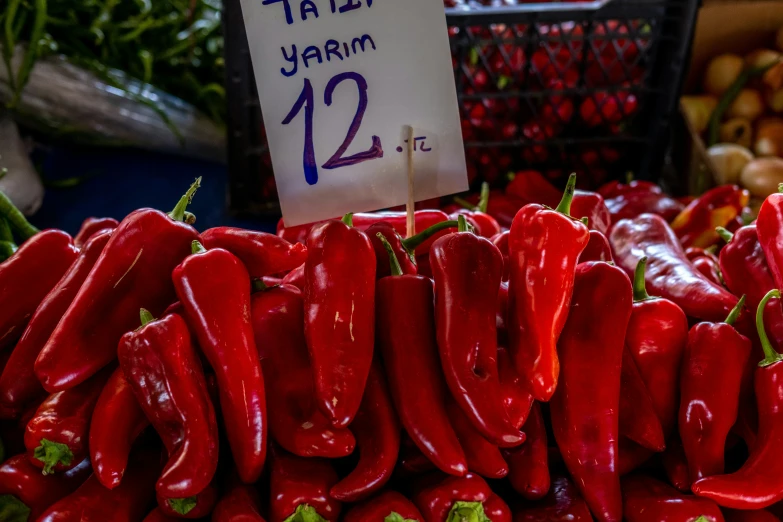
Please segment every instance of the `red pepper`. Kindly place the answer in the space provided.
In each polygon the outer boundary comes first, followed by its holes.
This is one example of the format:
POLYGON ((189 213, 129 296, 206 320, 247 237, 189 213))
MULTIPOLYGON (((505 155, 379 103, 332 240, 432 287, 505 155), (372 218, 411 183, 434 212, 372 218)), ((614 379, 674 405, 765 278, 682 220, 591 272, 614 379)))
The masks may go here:
POLYGON ((143 518, 154 496, 154 481, 160 469, 159 463, 160 457, 159 452, 136 451, 132 457, 130 467, 121 485, 112 490, 108 490, 101 485, 97 478, 93 475, 73 493, 52 505, 36 522, 119 522, 137 522, 143 518))
POLYGON ((592 522, 593 518, 585 502, 581 497, 578 490, 566 476, 554 476, 552 480, 552 485, 550 491, 541 501, 534 504, 525 504, 514 512, 514 522, 592 522))
POLYGON ((631 179, 625 184, 619 181, 611 181, 601 186, 597 191, 600 194, 606 199, 609 199, 628 194, 635 193, 654 193, 661 194, 662 190, 657 184, 648 181, 636 180, 631 179))
POLYGON ((747 511, 739 510, 723 509, 723 514, 726 522, 780 522, 779 518, 770 512, 765 510, 759 510, 747 511))
POLYGON ((96 477, 103 486, 112 490, 120 484, 128 463, 128 457, 134 442, 149 423, 121 369, 117 368, 109 379, 101 392, 93 412, 94 422, 90 422, 89 443, 90 459, 96 477))
POLYGON ((65 312, 68 308, 111 237, 111 232, 107 231, 91 238, 81 250, 79 255, 65 274, 38 306, 21 338, 14 349, 0 377, 0 401, 4 406, 14 409, 21 409, 45 393, 34 371, 34 366, 36 359, 65 312))
POLYGON ((401 494, 394 491, 387 491, 350 509, 346 514, 344 518, 344 522, 420 522, 424 520, 415 505, 401 494))
POLYGON ((596 230, 590 230, 590 235, 587 245, 580 255, 578 261, 579 263, 591 261, 598 261, 613 262, 612 252, 607 238, 603 233, 596 230))
POLYGON ((548 465, 548 453, 546 429, 539 404, 535 403, 523 428, 526 435, 526 443, 516 448, 504 450, 504 455, 508 464, 510 482, 514 490, 528 500, 537 500, 546 496, 550 489, 550 475, 548 465))
POLYGON ((277 236, 262 232, 230 227, 215 227, 207 230, 201 234, 201 242, 207 249, 222 248, 232 253, 242 261, 252 278, 257 278, 290 271, 301 265, 307 259, 307 250, 305 246, 299 243, 291 243, 277 236))
POLYGON ((447 473, 462 476, 467 472, 466 458, 448 418, 445 406, 447 394, 447 386, 444 380, 436 344, 433 283, 429 278, 418 275, 403 275, 395 256, 390 259, 393 275, 377 281, 376 318, 378 347, 383 359, 391 394, 402 424, 419 449, 440 469, 447 473), (417 386, 410 386, 413 381, 417 386))
POLYGON ((143 522, 176 522, 180 518, 166 515, 159 507, 152 511, 144 518, 143 522))
POLYGON ((582 219, 587 218, 589 229, 597 231, 603 234, 607 233, 612 223, 611 215, 601 195, 595 192, 577 190, 574 194, 570 212, 572 216, 578 219, 582 219))
POLYGON ((749 192, 735 185, 724 185, 709 190, 691 203, 672 221, 671 227, 685 248, 692 246, 704 248, 716 243, 719 238, 714 228, 724 227, 740 214, 749 201, 749 192))
POLYGON ((71 237, 63 231, 51 229, 36 234, 22 244, 18 251, 0 265, 0 293, 5 296, 3 311, 0 317, 0 351, 14 344, 23 333, 28 322, 39 305, 67 271, 78 255, 78 249, 73 245, 71 237))
POLYGON ((105 230, 113 230, 117 228, 119 223, 116 219, 107 217, 101 218, 90 217, 84 220, 79 231, 75 237, 73 242, 76 247, 81 249, 92 237, 105 230))
POLYGON ((140 209, 127 216, 115 231, 92 270, 36 360, 35 371, 46 390, 52 392, 70 388, 84 381, 116 358, 117 343, 123 334, 136 328, 139 308, 146 307, 154 316, 159 315, 176 299, 170 272, 189 254, 191 242, 198 238, 197 232, 183 221, 187 204, 199 185, 198 179, 169 215, 154 209, 140 209))
MULTIPOLYGON (((772 297, 781 298, 780 290, 774 289, 767 293, 760 303, 756 315, 756 322, 765 357, 759 364, 755 374, 755 388, 759 417, 758 439, 747 460, 739 470, 731 474, 706 477, 694 483, 691 488, 695 494, 711 499, 723 506, 734 509, 763 509, 783 499, 783 475, 780 471, 780 464, 783 460, 783 409, 781 405, 781 382, 783 382, 783 357, 774 350, 765 331, 763 319, 765 306, 772 297)), ((759 234, 762 227, 759 222, 759 234)))
POLYGON ((522 208, 514 219, 509 240, 510 277, 509 282, 509 347, 519 373, 530 381, 532 394, 538 401, 549 401, 557 384, 560 364, 557 356, 556 343, 566 319, 573 286, 574 271, 580 254, 589 241, 589 231, 583 224, 568 215, 576 179, 574 174, 569 179, 562 201, 555 211, 534 203, 522 208))
POLYGON ((343 222, 331 221, 313 228, 307 240, 309 254, 305 266, 306 281, 305 298, 305 333, 314 373, 316 404, 335 427, 348 427, 359 407, 372 360, 374 341, 375 268, 376 260, 372 244, 364 233, 352 227, 350 213, 343 222))
MULTIPOLYGON (((498 347, 497 355, 499 376, 503 401, 506 411, 512 424, 515 428, 519 429, 525 424, 534 402, 533 398, 529 391, 529 387, 517 372, 510 355, 508 351, 505 347, 498 347)), ((501 285, 501 289, 505 288, 507 296, 507 285, 501 285)))
POLYGON ((212 514, 211 522, 265 522, 265 520, 261 515, 262 510, 260 504, 258 492, 254 486, 238 484, 234 484, 220 499, 217 503, 212 514))
POLYGON ((603 262, 589 262, 577 266, 570 312, 558 345, 562 362, 560 383, 551 403, 552 429, 564 461, 592 512, 600 521, 620 520, 622 516, 622 505, 616 456, 618 451, 618 409, 620 402, 620 380, 623 349, 626 331, 632 308, 632 288, 628 277, 618 268, 603 262))
POLYGON ((469 223, 475 227, 476 234, 483 237, 490 238, 501 232, 501 228, 497 220, 487 213, 490 196, 489 183, 483 182, 481 188, 480 199, 475 207, 467 202, 464 202, 466 207, 452 212, 449 217, 452 220, 457 220, 459 215, 463 215, 469 223))
POLYGON ((698 497, 684 495, 668 485, 649 476, 641 475, 632 475, 622 479, 624 521, 633 522, 723 522, 723 517, 718 507, 714 502, 698 497))
POLYGON ((417 269, 415 253, 416 248, 434 236, 442 236, 442 230, 457 227, 457 221, 445 221, 436 224, 409 238, 403 239, 389 223, 383 222, 377 223, 369 227, 366 232, 373 245, 376 257, 376 278, 380 279, 390 275, 390 266, 384 244, 377 234, 381 233, 391 246, 395 254, 404 274, 417 274, 417 269))
POLYGON ((107 369, 77 387, 50 395, 38 408, 34 416, 27 425, 24 440, 29 460, 37 467, 42 468, 44 474, 68 470, 79 464, 88 454, 88 441, 90 421, 98 398, 112 370, 107 369))
POLYGON ((503 281, 508 281, 510 268, 509 263, 509 238, 510 232, 506 230, 492 237, 491 240, 502 254, 504 263, 503 281))
POLYGON ((734 325, 746 301, 743 297, 724 323, 700 323, 692 327, 690 331, 681 374, 681 399, 679 415, 679 431, 688 464, 690 480, 694 482, 704 477, 723 473, 726 439, 737 418, 742 375, 751 351, 750 341, 735 330, 734 325))
POLYGON ((562 195, 540 172, 533 170, 526 170, 509 175, 510 180, 505 190, 507 195, 518 198, 526 202, 533 202, 551 206, 556 206, 562 195))
POLYGON ((661 217, 650 214, 645 214, 633 219, 623 220, 614 225, 609 238, 615 255, 615 262, 632 275, 641 257, 647 256, 646 286, 653 294, 673 301, 690 317, 708 321, 723 321, 737 303, 737 297, 705 278, 688 260, 676 236, 661 217))
POLYGON ((167 450, 169 459, 156 485, 156 492, 168 498, 185 499, 199 494, 209 485, 217 468, 218 452, 218 434, 214 409, 208 393, 203 370, 194 348, 187 325, 180 315, 172 314, 156 320, 146 310, 141 309, 141 327, 124 335, 119 342, 118 356, 123 372, 145 414, 161 438, 167 450))
POLYGON ((329 494, 332 498, 345 502, 356 502, 364 499, 381 489, 391 477, 399 454, 400 444, 400 426, 380 364, 376 359, 371 367, 360 408, 351 426, 351 430, 356 434, 360 457, 354 470, 332 487, 329 494))
POLYGON ((631 219, 643 214, 648 213, 660 215, 665 221, 669 222, 676 218, 684 209, 683 204, 659 192, 640 191, 617 195, 616 197, 606 199, 605 202, 614 224, 623 219, 631 219))
POLYGON ((662 451, 665 447, 665 440, 662 425, 649 393, 633 356, 628 349, 624 349, 622 359, 619 417, 619 434, 653 451, 662 451))
MULTIPOLYGON (((495 189, 490 191, 489 201, 487 206, 486 213, 493 217, 501 227, 506 228, 510 226, 517 211, 528 202, 499 190, 495 189)), ((462 205, 452 204, 440 209, 445 212, 450 213, 458 209, 466 204, 472 208, 477 205, 480 199, 480 195, 473 193, 464 198, 462 205)))
POLYGON ((298 267, 287 274, 282 280, 282 284, 286 284, 294 286, 300 290, 304 292, 305 288, 305 267, 304 263, 298 267))
POLYGON ((250 319, 250 296, 251 282, 247 271, 237 257, 222 249, 206 250, 195 240, 192 247, 194 253, 173 270, 172 279, 190 327, 200 347, 216 374, 223 420, 234 460, 241 480, 246 483, 255 482, 261 474, 266 456, 267 436, 267 418, 264 382, 250 319))
POLYGON ((724 283, 722 277, 717 256, 708 251, 698 247, 689 247, 685 252, 686 255, 696 269, 712 282, 719 286, 723 286, 724 283))
POLYGON ((339 481, 330 461, 317 458, 301 458, 286 454, 278 449, 271 452, 270 493, 269 517, 271 522, 337 522, 342 504, 329 496, 329 491, 339 481))
POLYGON ((90 473, 90 463, 88 459, 83 460, 80 464, 64 473, 46 476, 42 474, 40 469, 30 463, 26 455, 18 455, 8 459, 0 465, 0 513, 9 517, 5 520, 16 520, 11 516, 15 511, 24 512, 29 512, 29 518, 22 518, 18 520, 35 520, 50 506, 64 497, 74 492, 84 481, 90 473))
POLYGON ((491 493, 488 499, 484 503, 484 510, 488 519, 493 522, 512 522, 512 513, 508 506, 503 500, 503 499, 494 493, 491 493))
POLYGON ((775 283, 775 288, 783 288, 783 252, 779 247, 783 238, 783 202, 783 192, 770 195, 766 198, 761 206, 756 223, 758 238, 765 255, 768 267, 775 283))
POLYGON ((678 436, 673 436, 668 440, 666 449, 661 456, 661 462, 670 484, 683 493, 689 493, 691 484, 690 474, 684 448, 678 436))
POLYGON ((447 409, 451 423, 454 428, 460 443, 465 453, 469 470, 491 479, 499 479, 505 477, 508 473, 508 466, 497 446, 491 443, 478 432, 460 408, 454 401, 450 400, 447 405, 447 409))
POLYGON ((479 432, 491 442, 505 448, 521 444, 524 438, 512 424, 504 408, 497 365, 496 310, 497 295, 502 276, 502 255, 491 242, 466 231, 464 217, 460 216, 459 232, 439 239, 432 246, 430 257, 435 283, 435 307, 438 345, 445 378, 454 398, 479 432))
POLYGON ((489 486, 482 478, 470 472, 463 477, 453 477, 437 473, 420 479, 414 487, 413 501, 423 516, 424 522, 460 522, 464 520, 476 520, 480 522, 489 522, 489 518, 485 513, 485 504, 493 494, 489 486))
POLYGON ((216 504, 218 494, 216 486, 212 483, 199 493, 193 496, 184 498, 166 498, 159 493, 156 495, 159 508, 164 515, 182 519, 199 519, 211 514, 216 504))
POLYGON ((251 298, 251 318, 256 342, 264 371, 271 437, 286 450, 299 456, 336 458, 346 456, 352 453, 356 444, 353 434, 347 429, 335 429, 314 403, 313 374, 304 337, 304 301, 301 291, 290 285, 284 284, 254 293, 251 298))
POLYGON ((430 459, 425 456, 404 429, 401 438, 401 444, 399 460, 399 465, 397 471, 400 477, 413 475, 417 475, 437 469, 430 459))

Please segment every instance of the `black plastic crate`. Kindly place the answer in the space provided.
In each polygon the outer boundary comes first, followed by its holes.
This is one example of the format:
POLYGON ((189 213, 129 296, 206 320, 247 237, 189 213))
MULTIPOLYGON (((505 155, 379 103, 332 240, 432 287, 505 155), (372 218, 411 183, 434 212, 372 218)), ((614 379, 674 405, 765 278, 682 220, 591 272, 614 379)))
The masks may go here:
MULTIPOLYGON (((699 0, 615 0, 595 9, 599 4, 561 3, 509 6, 453 5, 446 10, 470 181, 474 185, 484 180, 502 186, 507 173, 529 168, 540 170, 558 185, 574 170, 578 173, 581 186, 589 188, 632 171, 638 179, 656 180, 667 146, 668 130, 687 66, 699 0)), ((276 189, 238 0, 224 0, 226 34, 230 191, 231 210, 252 214, 277 212, 276 189)))

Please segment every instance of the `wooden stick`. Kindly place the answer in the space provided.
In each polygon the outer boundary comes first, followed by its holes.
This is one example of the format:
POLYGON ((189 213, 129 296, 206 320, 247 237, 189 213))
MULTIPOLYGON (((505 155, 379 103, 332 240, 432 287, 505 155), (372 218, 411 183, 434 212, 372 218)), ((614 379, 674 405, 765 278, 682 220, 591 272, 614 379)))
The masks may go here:
POLYGON ((414 180, 414 131, 412 126, 407 126, 408 141, 407 154, 407 171, 408 193, 406 208, 407 213, 406 236, 410 237, 416 234, 415 225, 415 219, 414 180))

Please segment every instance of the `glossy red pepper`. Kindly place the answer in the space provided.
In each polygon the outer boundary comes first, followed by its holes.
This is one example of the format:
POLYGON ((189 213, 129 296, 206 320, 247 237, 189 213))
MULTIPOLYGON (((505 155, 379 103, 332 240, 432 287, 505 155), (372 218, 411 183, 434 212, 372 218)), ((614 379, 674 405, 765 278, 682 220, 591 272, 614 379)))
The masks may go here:
POLYGON ((503 281, 508 281, 510 268, 509 263, 509 238, 510 232, 506 230, 492 237, 491 240, 502 254, 504 263, 503 281))
POLYGON ((309 254, 305 266, 306 281, 305 294, 305 333, 315 378, 315 390, 316 404, 335 427, 347 427, 357 413, 372 360, 374 341, 375 274, 376 260, 372 244, 366 234, 352 227, 350 215, 346 215, 346 222, 330 221, 313 228, 307 240, 309 254))
POLYGON ((580 254, 589 241, 589 232, 586 226, 568 215, 576 179, 572 174, 560 205, 554 210, 534 203, 523 207, 514 219, 509 240, 510 277, 509 282, 509 347, 519 373, 530 381, 532 395, 539 401, 549 401, 557 385, 560 365, 556 348, 557 341, 566 319, 573 286, 574 271, 580 254))
POLYGON ((90 473, 90 463, 88 459, 83 460, 79 465, 63 473, 48 476, 42 474, 40 469, 30 463, 26 455, 17 455, 0 464, 0 513, 9 516, 8 520, 15 520, 11 515, 17 510, 22 512, 29 510, 28 518, 22 518, 18 520, 35 520, 50 506, 64 497, 74 492, 84 481, 90 473))
MULTIPOLYGON (((428 278, 418 275, 401 275, 401 269, 394 267, 392 276, 377 281, 376 314, 377 342, 382 356, 392 398, 402 424, 411 438, 428 459, 444 472, 460 476, 467 472, 466 458, 448 418, 445 407, 448 391, 442 372, 436 343, 433 282, 428 278), (409 386, 410 382, 417 382, 416 386, 409 386)), ((396 256, 391 262, 396 263, 396 256)))
POLYGON ((89 443, 90 459, 96 478, 106 488, 113 489, 120 484, 128 463, 128 457, 135 441, 149 423, 121 369, 117 368, 109 378, 102 390, 93 412, 94 422, 90 422, 89 443))
POLYGON ((716 256, 698 247, 691 247, 686 250, 686 255, 691 261, 694 267, 713 283, 719 286, 723 286, 724 282, 720 271, 719 262, 716 256))
POLYGON ((783 193, 778 192, 767 197, 761 205, 756 222, 756 226, 759 242, 764 252, 769 269, 775 283, 775 288, 783 288, 783 253, 779 247, 783 238, 783 193))
POLYGON ((191 242, 199 237, 195 229, 183 222, 187 205, 200 183, 196 181, 170 214, 151 209, 140 209, 127 216, 115 231, 92 270, 36 360, 35 371, 46 390, 52 392, 69 388, 84 381, 116 358, 117 345, 121 336, 138 325, 138 309, 144 307, 157 317, 176 299, 170 272, 189 254, 191 242))
POLYGON ((783 408, 781 404, 783 380, 783 357, 774 350, 765 331, 764 324, 764 308, 771 297, 781 298, 780 290, 773 289, 763 298, 756 313, 756 322, 765 357, 759 364, 755 374, 755 391, 759 416, 758 438, 747 460, 739 470, 731 474, 710 476, 697 481, 692 486, 693 492, 697 495, 711 499, 724 507, 736 509, 763 509, 783 499, 783 474, 780 469, 783 458, 783 408))
POLYGON ((76 247, 81 249, 93 236, 105 230, 113 230, 117 228, 119 223, 116 219, 108 217, 100 218, 91 217, 84 220, 79 231, 74 238, 73 242, 76 247))
POLYGON ((158 508, 164 515, 182 519, 199 519, 211 514, 216 504, 218 495, 217 488, 214 483, 210 483, 206 488, 196 495, 184 498, 168 498, 157 493, 158 508))
POLYGON ((463 477, 454 477, 436 473, 429 476, 424 477, 414 484, 413 501, 423 516, 424 522, 459 522, 463 520, 477 520, 481 522, 487 522, 489 519, 485 513, 485 504, 493 494, 489 486, 482 478, 470 472, 463 477))
POLYGON ((266 522, 261 514, 262 510, 258 492, 254 486, 235 484, 219 499, 212 514, 211 522, 266 522))
POLYGON ((454 428, 461 446, 465 453, 469 470, 489 479, 499 479, 505 477, 508 473, 508 466, 498 447, 490 442, 479 433, 457 404, 451 399, 447 405, 447 409, 451 423, 454 428))
POLYGON ((634 193, 662 193, 661 189, 657 184, 648 181, 636 180, 631 179, 624 183, 616 180, 607 183, 598 188, 597 192, 607 199, 614 198, 622 195, 634 193))
POLYGON ((491 493, 488 499, 484 503, 484 512, 488 519, 493 522, 512 522, 512 513, 508 506, 501 497, 494 493, 491 493))
POLYGON ((523 428, 526 435, 526 442, 519 447, 505 450, 503 454, 509 467, 509 480, 514 490, 528 500, 537 500, 546 496, 550 489, 550 476, 548 464, 548 453, 546 429, 539 404, 535 403, 523 428))
POLYGON ((423 522, 423 518, 414 504, 402 495, 394 491, 387 491, 350 509, 343 518, 344 522, 423 522))
POLYGON ((329 496, 329 491, 339 481, 330 461, 324 459, 295 457, 278 450, 271 450, 269 522, 337 522, 341 509, 341 503, 329 496))
POLYGON ((13 351, 0 377, 0 401, 3 406, 13 409, 21 409, 45 393, 34 371, 35 361, 65 312, 68 308, 111 237, 111 232, 107 231, 90 239, 84 246, 76 259, 60 280, 38 306, 22 336, 13 351))
POLYGON ((603 234, 607 233, 612 223, 611 215, 602 196, 595 192, 577 190, 574 194, 570 212, 572 216, 578 219, 582 219, 587 218, 587 225, 590 230, 598 231, 603 234))
POLYGON ((141 314, 141 327, 127 333, 121 339, 118 348, 120 366, 142 409, 166 447, 169 459, 156 485, 157 493, 168 498, 183 499, 197 495, 207 488, 217 468, 218 452, 218 431, 214 408, 209 396, 201 363, 197 356, 185 321, 180 315, 172 314, 156 320, 143 308, 141 314))
POLYGON ((589 239, 587 245, 578 258, 578 263, 593 261, 598 261, 613 262, 612 252, 607 237, 602 233, 596 230, 590 230, 589 239))
POLYGON ((497 365, 496 302, 502 275, 502 255, 488 239, 479 237, 465 230, 465 220, 461 215, 459 232, 439 239, 432 246, 430 257, 435 283, 435 319, 440 356, 444 374, 453 397, 480 433, 494 444, 509 448, 519 444, 525 439, 512 424, 503 404, 497 365))
POLYGON ((158 452, 137 450, 133 453, 128 471, 120 486, 112 490, 105 489, 93 474, 74 492, 52 505, 36 522, 107 522, 137 522, 143 518, 154 496, 154 483, 160 469, 160 456, 158 452))
POLYGON ((723 517, 717 505, 709 500, 693 496, 686 496, 666 484, 646 475, 631 475, 622 479, 623 500, 623 514, 627 522, 723 522, 723 517))
POLYGON ((15 343, 23 333, 32 315, 40 304, 67 271, 78 255, 78 250, 73 244, 71 237, 63 231, 51 229, 36 234, 22 244, 18 251, 0 265, 0 293, 5 296, 3 310, 0 320, 0 350, 7 348, 15 343))
POLYGON ((365 499, 382 488, 391 478, 400 450, 400 425, 380 363, 376 360, 371 367, 360 408, 350 428, 356 437, 359 454, 359 460, 356 466, 350 473, 330 489, 330 497, 345 502, 355 502, 365 499))
POLYGON ((634 357, 628 349, 624 349, 622 359, 620 396, 619 417, 619 434, 653 451, 662 451, 665 447, 665 439, 661 423, 647 388, 636 364, 634 357))
POLYGON ((561 381, 551 403, 552 426, 555 438, 566 465, 594 515, 600 520, 621 520, 622 510, 617 463, 618 412, 620 401, 621 367, 626 331, 632 308, 632 287, 629 279, 619 268, 600 262, 583 263, 577 267, 572 301, 569 315, 558 345, 562 361, 561 381))
POLYGON ((346 428, 334 428, 328 420, 315 405, 313 374, 304 337, 304 300, 301 292, 294 286, 284 284, 254 293, 251 298, 251 318, 256 342, 264 371, 270 432, 271 437, 286 450, 299 456, 336 458, 346 456, 353 452, 356 442, 353 434, 346 428))
POLYGON ((658 192, 641 191, 622 194, 605 200, 605 204, 612 218, 613 224, 623 219, 631 219, 646 213, 655 214, 661 216, 665 221, 669 222, 675 219, 684 209, 684 205, 678 201, 658 192))
POLYGON ((755 510, 749 511, 739 510, 723 509, 723 514, 726 522, 780 522, 779 518, 770 512, 765 510, 755 510))
POLYGON ((633 274, 639 261, 643 256, 647 256, 646 284, 647 290, 655 295, 671 300, 680 307, 690 317, 708 321, 723 321, 736 304, 739 299, 723 288, 713 283, 696 270, 687 258, 676 236, 661 217, 650 214, 645 214, 633 219, 623 220, 615 224, 610 235, 610 242, 614 252, 615 262, 629 274, 633 274))
MULTIPOLYGON (((497 351, 498 369, 501 387, 501 391, 505 408, 511 422, 515 428, 520 429, 527 419, 533 405, 534 401, 527 384, 519 374, 514 366, 513 361, 508 351, 505 347, 499 346, 497 351)), ((503 287, 501 284, 501 294, 503 287)))
POLYGON ((437 469, 430 459, 424 455, 404 429, 401 438, 401 444, 398 469, 396 471, 399 477, 404 477, 415 475, 419 475, 437 469))
POLYGON ((44 474, 67 470, 79 464, 88 454, 88 442, 90 421, 98 398, 112 370, 106 369, 100 373, 77 387, 50 395, 38 408, 34 416, 27 424, 24 440, 30 462, 42 469, 44 474))
POLYGON ((724 457, 727 435, 737 419, 742 374, 751 352, 751 342, 733 327, 745 303, 744 296, 723 324, 705 322, 694 325, 690 330, 681 373, 681 400, 679 414, 679 432, 687 460, 690 478, 694 482, 704 477, 724 473, 724 457))
POLYGON ((305 274, 304 263, 290 272, 283 278, 282 283, 291 285, 296 287, 303 292, 305 291, 305 274))
POLYGON ((307 250, 305 246, 299 243, 291 243, 273 234, 239 228, 227 227, 216 227, 204 231, 201 235, 201 242, 207 249, 222 248, 232 253, 242 261, 252 279, 290 271, 301 265, 307 259, 307 250))
POLYGON ((267 438, 267 415, 264 382, 250 318, 250 277, 238 258, 224 249, 206 250, 195 240, 192 246, 194 253, 173 270, 172 279, 189 325, 201 349, 215 372, 217 378, 223 422, 239 476, 244 483, 254 483, 261 474, 266 456, 267 438))
POLYGON ((691 246, 706 248, 719 240, 715 227, 724 227, 740 214, 749 201, 749 192, 735 185, 722 185, 708 191, 690 203, 671 223, 671 227, 685 249, 691 246))
POLYGON ((691 479, 686 455, 681 441, 678 436, 673 436, 667 442, 667 446, 661 457, 661 462, 667 478, 670 484, 680 491, 686 493, 690 492, 691 479))
POLYGON ((581 497, 578 490, 566 476, 554 476, 552 480, 550 491, 540 502, 522 505, 514 511, 514 522, 592 522, 593 518, 585 502, 581 497))

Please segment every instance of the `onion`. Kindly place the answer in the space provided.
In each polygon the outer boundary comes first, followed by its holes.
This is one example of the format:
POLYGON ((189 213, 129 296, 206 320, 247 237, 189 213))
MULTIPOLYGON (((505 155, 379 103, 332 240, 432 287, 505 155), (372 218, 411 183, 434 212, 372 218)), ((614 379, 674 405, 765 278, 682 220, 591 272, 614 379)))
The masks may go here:
POLYGON ((752 124, 747 118, 733 118, 720 125, 719 132, 719 138, 722 143, 731 143, 740 145, 744 147, 750 147, 752 143, 752 124))
POLYGON ((700 95, 698 96, 682 96, 680 100, 681 108, 682 112, 694 131, 699 134, 705 131, 709 123, 710 117, 717 104, 717 98, 710 95, 700 95))
POLYGON ((783 27, 782 27, 777 31, 776 36, 776 45, 778 50, 782 52, 783 52, 783 27))
POLYGON ((713 58, 709 63, 705 72, 704 79, 704 89, 707 93, 719 96, 724 93, 740 74, 744 67, 744 61, 740 56, 733 54, 724 54, 713 58))
POLYGON ((756 131, 756 137, 754 143, 754 150, 757 156, 783 156, 783 119, 774 117, 759 120, 756 131))
POLYGON ((707 150, 707 154, 710 158, 715 169, 714 175, 716 184, 722 185, 738 183, 741 173, 746 165, 754 159, 754 157, 750 150, 740 145, 728 143, 715 144, 707 150))
POLYGON ((778 113, 783 112, 783 89, 774 91, 768 90, 765 93, 765 102, 768 109, 774 112, 778 113))
POLYGON ((766 66, 778 62, 781 58, 781 54, 775 50, 767 49, 758 49, 746 55, 745 60, 746 67, 750 69, 754 69, 766 66))
POLYGON ((773 158, 758 158, 748 163, 744 168, 740 176, 740 184, 751 192, 752 195, 760 198, 764 198, 778 191, 778 185, 783 182, 783 159, 775 157, 773 158))
POLYGON ((764 106, 762 98, 758 90, 752 89, 742 89, 738 95, 731 104, 726 113, 729 118, 745 118, 752 121, 759 117, 764 112, 764 106))

